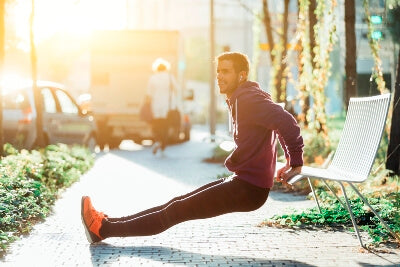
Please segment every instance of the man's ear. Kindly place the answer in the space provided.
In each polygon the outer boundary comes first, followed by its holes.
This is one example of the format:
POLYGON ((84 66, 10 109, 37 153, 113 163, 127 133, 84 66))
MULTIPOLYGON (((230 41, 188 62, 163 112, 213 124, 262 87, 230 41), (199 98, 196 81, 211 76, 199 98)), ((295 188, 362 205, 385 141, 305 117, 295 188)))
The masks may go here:
POLYGON ((240 72, 239 73, 239 81, 242 82, 247 80, 247 72, 243 71, 242 71, 240 72))

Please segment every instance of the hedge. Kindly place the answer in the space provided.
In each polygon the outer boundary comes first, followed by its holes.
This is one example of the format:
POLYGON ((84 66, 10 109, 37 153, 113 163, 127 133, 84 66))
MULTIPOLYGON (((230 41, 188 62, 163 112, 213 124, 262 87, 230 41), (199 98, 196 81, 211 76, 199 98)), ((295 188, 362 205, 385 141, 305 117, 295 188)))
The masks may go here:
POLYGON ((28 233, 35 222, 42 220, 50 213, 51 208, 61 191, 79 179, 81 175, 90 169, 94 163, 94 155, 85 148, 78 146, 69 146, 62 144, 54 145, 50 145, 42 149, 29 151, 25 150, 19 151, 7 143, 4 147, 5 155, 1 158, 0 165, 0 255, 4 253, 9 243, 17 239, 19 235, 28 233))

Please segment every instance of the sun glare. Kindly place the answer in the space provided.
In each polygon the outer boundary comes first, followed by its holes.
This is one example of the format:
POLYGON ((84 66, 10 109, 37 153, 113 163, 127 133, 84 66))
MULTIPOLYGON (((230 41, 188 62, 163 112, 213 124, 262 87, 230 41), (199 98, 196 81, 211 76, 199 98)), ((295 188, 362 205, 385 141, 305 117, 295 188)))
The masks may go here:
POLYGON ((9 92, 18 88, 20 88, 27 85, 30 81, 31 80, 26 79, 15 73, 4 73, 3 77, 0 80, 0 85, 2 89, 2 93, 3 95, 9 92))
MULTIPOLYGON (((35 14, 34 25, 35 43, 39 44, 42 41, 49 38, 56 33, 67 33, 80 36, 86 36, 94 30, 101 29, 112 29, 116 30, 126 28, 126 1, 98 0, 82 0, 78 1, 62 0, 35 0, 35 14)), ((31 0, 17 0, 13 10, 16 35, 23 40, 29 43, 29 19, 31 12, 31 0)))

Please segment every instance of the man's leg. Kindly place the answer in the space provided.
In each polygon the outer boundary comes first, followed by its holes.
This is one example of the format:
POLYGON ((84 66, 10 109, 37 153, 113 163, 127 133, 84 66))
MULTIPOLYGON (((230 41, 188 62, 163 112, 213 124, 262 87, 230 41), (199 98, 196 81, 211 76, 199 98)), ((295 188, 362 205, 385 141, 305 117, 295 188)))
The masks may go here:
POLYGON ((135 218, 140 217, 144 215, 163 210, 164 209, 172 203, 176 201, 178 201, 191 196, 201 191, 218 184, 223 182, 224 180, 225 179, 221 179, 214 181, 204 185, 189 193, 174 198, 168 202, 162 205, 151 208, 132 215, 124 217, 116 218, 107 218, 108 221, 113 222, 121 222, 131 220, 135 218))
POLYGON ((168 120, 165 118, 161 119, 160 120, 160 136, 161 150, 164 151, 167 145, 168 139, 168 135, 169 129, 168 120))
POLYGON ((156 140, 154 141, 159 141, 160 137, 160 122, 159 124, 160 119, 156 118, 158 119, 153 119, 152 124, 151 123, 153 134, 153 138, 156 140))
POLYGON ((269 189, 260 188, 235 178, 236 179, 228 179, 223 182, 217 183, 187 197, 171 201, 161 209, 126 221, 118 222, 111 222, 104 220, 99 232, 102 238, 113 237, 154 235, 162 232, 174 225, 188 220, 208 218, 231 212, 238 212, 251 211, 257 209, 263 205, 268 197, 269 189))
POLYGON ((153 140, 154 138, 153 151, 152 149, 153 154, 156 154, 161 145, 162 141, 162 119, 158 118, 157 119, 153 119, 152 124, 153 140))

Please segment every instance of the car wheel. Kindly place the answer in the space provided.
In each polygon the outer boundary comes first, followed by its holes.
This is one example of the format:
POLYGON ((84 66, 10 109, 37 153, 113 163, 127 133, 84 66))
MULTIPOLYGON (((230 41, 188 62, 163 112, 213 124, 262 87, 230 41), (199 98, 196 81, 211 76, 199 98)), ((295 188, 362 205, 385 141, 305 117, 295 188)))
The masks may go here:
POLYGON ((97 141, 94 135, 92 134, 88 139, 86 142, 85 146, 92 152, 94 152, 97 144, 97 141))
POLYGON ((119 148, 119 146, 121 142, 121 140, 120 139, 112 138, 108 143, 110 149, 114 149, 119 148))
POLYGON ((97 143, 99 146, 100 150, 103 150, 106 144, 109 137, 108 138, 108 133, 106 123, 103 121, 97 121, 97 128, 99 129, 96 136, 97 136, 97 143))
POLYGON ((170 127, 168 130, 168 144, 175 144, 179 142, 179 129, 178 129, 174 127, 170 127))

